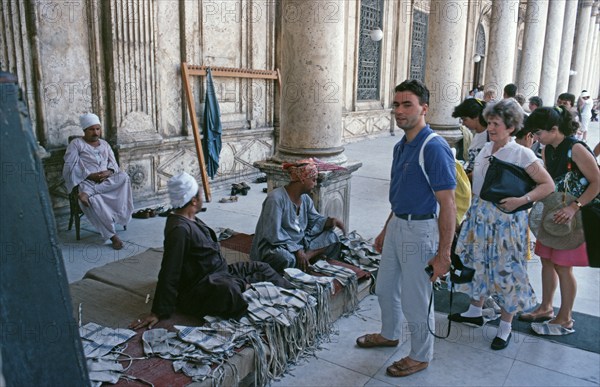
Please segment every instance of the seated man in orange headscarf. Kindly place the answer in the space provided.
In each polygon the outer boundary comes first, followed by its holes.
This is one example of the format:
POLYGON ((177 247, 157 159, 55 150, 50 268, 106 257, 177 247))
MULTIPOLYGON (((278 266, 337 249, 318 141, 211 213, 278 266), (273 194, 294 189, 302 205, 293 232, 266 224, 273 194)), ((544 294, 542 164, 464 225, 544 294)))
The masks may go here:
POLYGON ((317 212, 309 194, 317 183, 318 169, 313 160, 302 160, 295 163, 284 163, 282 168, 290 174, 290 183, 283 187, 277 188, 270 192, 264 202, 261 214, 257 224, 250 255, 251 260, 268 262, 277 272, 282 272, 286 268, 296 267, 304 271, 308 269, 309 265, 322 258, 338 258, 340 253, 340 245, 338 236, 332 231, 336 226, 345 233, 345 227, 342 221, 333 217, 324 217, 317 212))

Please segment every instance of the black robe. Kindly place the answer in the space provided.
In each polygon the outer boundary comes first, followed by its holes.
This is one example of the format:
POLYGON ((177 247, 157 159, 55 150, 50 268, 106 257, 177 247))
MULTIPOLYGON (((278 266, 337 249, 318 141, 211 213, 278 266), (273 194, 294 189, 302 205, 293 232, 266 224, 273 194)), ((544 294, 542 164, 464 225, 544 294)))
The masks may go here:
POLYGON ((200 317, 211 315, 226 318, 239 318, 246 312, 248 305, 242 296, 249 283, 267 281, 284 288, 292 288, 291 284, 272 269, 268 264, 261 262, 240 262, 228 265, 223 257, 214 231, 198 218, 194 221, 176 214, 170 214, 167 220, 164 233, 164 253, 153 303, 152 312, 161 318, 168 318, 176 309, 184 313, 200 317))

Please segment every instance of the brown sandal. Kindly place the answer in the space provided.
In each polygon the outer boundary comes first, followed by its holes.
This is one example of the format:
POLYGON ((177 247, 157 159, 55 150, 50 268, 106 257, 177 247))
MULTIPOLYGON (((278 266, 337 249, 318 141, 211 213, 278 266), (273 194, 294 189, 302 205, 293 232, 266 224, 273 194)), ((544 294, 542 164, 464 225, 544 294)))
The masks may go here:
POLYGON ((413 365, 409 365, 408 360, 410 358, 406 357, 398 361, 387 367, 386 371, 389 376, 397 377, 401 377, 408 376, 417 372, 423 370, 428 367, 428 362, 418 362, 413 365))
POLYGON ((399 340, 388 340, 383 337, 378 333, 374 334, 367 334, 357 338, 356 342, 357 346, 362 348, 385 347, 394 347, 399 344, 399 340))

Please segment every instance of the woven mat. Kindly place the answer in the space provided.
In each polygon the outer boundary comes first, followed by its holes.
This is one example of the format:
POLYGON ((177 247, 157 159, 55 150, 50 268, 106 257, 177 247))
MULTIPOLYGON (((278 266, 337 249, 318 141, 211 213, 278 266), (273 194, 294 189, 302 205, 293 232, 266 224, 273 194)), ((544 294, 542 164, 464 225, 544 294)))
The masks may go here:
MULTIPOLYGON (((519 321, 515 316, 512 326, 513 330, 546 340, 570 346, 592 352, 600 353, 600 322, 600 317, 577 312, 573 312, 573 318, 575 321, 575 333, 564 336, 546 336, 538 335, 530 329, 530 323, 519 321)), ((434 304, 436 312, 449 313, 449 299, 450 291, 443 289, 435 292, 434 304)), ((470 302, 470 297, 463 293, 455 292, 453 298, 452 313, 462 312, 468 309, 470 302)), ((499 319, 489 322, 490 325, 499 325, 499 319)), ((555 308, 555 314, 559 311, 555 308)))

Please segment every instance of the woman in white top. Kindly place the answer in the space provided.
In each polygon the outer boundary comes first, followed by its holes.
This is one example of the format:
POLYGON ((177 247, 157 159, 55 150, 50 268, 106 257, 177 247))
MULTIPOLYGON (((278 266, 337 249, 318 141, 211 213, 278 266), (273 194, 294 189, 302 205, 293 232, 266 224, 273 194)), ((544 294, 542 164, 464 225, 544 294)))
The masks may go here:
POLYGON ((490 142, 486 143, 476 158, 473 173, 473 200, 465 220, 457 243, 456 252, 462 258, 465 265, 475 268, 476 272, 472 283, 460 286, 459 290, 471 296, 471 305, 467 311, 449 316, 450 320, 479 326, 483 325, 482 307, 485 299, 490 296, 501 306, 501 320, 496 336, 491 345, 492 349, 498 350, 506 347, 510 341, 512 318, 517 311, 533 309, 536 305, 536 298, 527 276, 526 264, 528 211, 510 212, 532 201, 540 200, 554 191, 554 184, 541 162, 531 150, 516 143, 511 137, 517 128, 522 125, 523 113, 515 100, 507 99, 494 104, 489 104, 484 111, 490 142), (533 190, 521 197, 504 198, 498 206, 479 197, 488 167, 490 156, 523 167, 537 184, 533 190))

